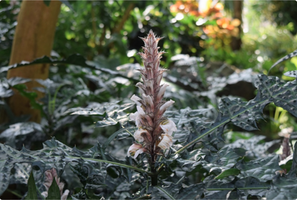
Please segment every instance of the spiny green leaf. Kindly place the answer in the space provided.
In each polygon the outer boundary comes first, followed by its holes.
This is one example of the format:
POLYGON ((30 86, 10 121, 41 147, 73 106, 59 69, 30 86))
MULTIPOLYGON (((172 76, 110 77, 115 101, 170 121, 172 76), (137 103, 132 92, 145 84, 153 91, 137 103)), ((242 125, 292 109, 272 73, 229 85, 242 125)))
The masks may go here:
MULTIPOLYGON (((75 148, 71 148, 58 141, 53 138, 45 142, 43 149, 35 151, 31 151, 25 148, 20 151, 14 149, 6 145, 0 143, 0 196, 6 190, 9 184, 11 173, 11 169, 20 170, 24 172, 28 171, 27 167, 20 165, 15 169, 16 163, 28 163, 33 166, 38 166, 42 174, 46 169, 54 167, 58 170, 63 170, 68 163, 73 166, 82 163, 86 163, 93 168, 98 168, 95 175, 101 170, 106 172, 106 168, 108 164, 128 169, 127 174, 131 172, 128 170, 144 173, 149 175, 151 173, 144 169, 136 166, 130 162, 123 161, 113 158, 109 155, 105 155, 107 159, 103 159, 102 153, 98 147, 94 147, 86 151, 82 151, 75 148)), ((104 179, 100 178, 98 180, 101 184, 105 184, 104 179)), ((125 170, 121 170, 120 174, 124 174, 125 170)), ((87 177, 90 174, 86 173, 87 177)), ((15 172, 16 174, 19 172, 15 172)), ((118 183, 114 184, 117 185, 118 183)))
POLYGON ((249 176, 254 177, 262 181, 267 181, 272 180, 275 176, 277 171, 281 170, 278 163, 279 163, 279 156, 277 155, 273 155, 271 156, 266 156, 265 158, 261 158, 253 160, 246 162, 242 161, 242 162, 237 164, 237 168, 241 171, 241 174, 247 177, 249 176))
POLYGON ((199 136, 192 140, 182 148, 175 152, 175 155, 183 151, 191 146, 201 139, 210 134, 216 131, 219 131, 216 133, 219 137, 223 133, 224 127, 227 123, 231 122, 240 127, 249 130, 253 130, 256 126, 255 121, 261 118, 262 113, 263 109, 268 103, 273 102, 278 106, 284 108, 293 115, 297 117, 297 80, 286 82, 281 80, 277 77, 270 77, 263 75, 259 75, 258 79, 255 83, 258 89, 257 96, 253 99, 246 103, 243 102, 239 99, 235 99, 223 98, 222 103, 220 107, 221 111, 215 122, 205 126, 200 132, 199 136))
POLYGON ((265 101, 269 101, 266 103, 274 102, 275 105, 283 108, 289 112, 297 118, 297 82, 296 80, 287 82, 281 80, 277 77, 267 76, 263 75, 259 75, 259 79, 256 83, 259 91, 255 100, 259 101, 263 101, 262 105, 265 101))
POLYGON ((297 70, 293 71, 289 71, 284 73, 284 76, 292 77, 296 78, 297 76, 297 70))
POLYGON ((102 72, 107 74, 114 75, 138 82, 139 81, 134 79, 123 75, 120 73, 116 71, 111 70, 107 68, 104 68, 100 66, 96 63, 87 61, 82 55, 77 54, 73 54, 71 55, 65 59, 61 60, 58 60, 45 56, 36 59, 31 62, 23 62, 9 66, 0 68, 0 73, 8 71, 10 69, 27 66, 28 65, 45 63, 54 64, 68 64, 77 65, 88 68, 98 70, 102 72))
POLYGON ((291 53, 283 57, 273 64, 269 70, 269 73, 272 69, 273 68, 280 63, 293 57, 297 56, 297 50, 296 50, 292 52, 291 53))

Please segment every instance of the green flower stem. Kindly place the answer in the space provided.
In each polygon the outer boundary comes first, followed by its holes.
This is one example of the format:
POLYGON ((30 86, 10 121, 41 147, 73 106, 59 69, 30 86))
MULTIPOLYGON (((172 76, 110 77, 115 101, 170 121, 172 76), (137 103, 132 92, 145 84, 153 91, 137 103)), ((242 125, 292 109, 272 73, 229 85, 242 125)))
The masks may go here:
POLYGON ((6 189, 6 191, 11 193, 20 198, 21 198, 23 197, 24 196, 15 191, 10 189, 6 189))
POLYGON ((124 164, 116 162, 105 160, 90 158, 77 157, 71 156, 67 156, 67 158, 75 160, 82 159, 88 161, 100 162, 107 163, 115 165, 126 168, 132 169, 136 171, 145 173, 149 175, 149 176, 153 175, 151 173, 145 170, 139 168, 124 164))
MULTIPOLYGON (((239 190, 256 190, 265 189, 269 189, 269 187, 245 187, 243 188, 237 188, 239 190)), ((211 191, 218 191, 231 190, 236 189, 234 188, 206 188, 206 190, 211 191)))

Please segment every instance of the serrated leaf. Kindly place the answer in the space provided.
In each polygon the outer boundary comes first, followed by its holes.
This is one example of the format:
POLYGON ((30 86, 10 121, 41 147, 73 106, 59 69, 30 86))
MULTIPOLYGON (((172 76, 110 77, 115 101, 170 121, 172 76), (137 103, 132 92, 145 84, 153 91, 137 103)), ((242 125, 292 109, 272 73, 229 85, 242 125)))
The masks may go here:
POLYGON ((31 171, 28 182, 27 187, 28 185, 28 191, 27 195, 25 199, 30 200, 35 200, 39 199, 37 197, 37 191, 35 182, 33 172, 31 171))
POLYGON ((122 105, 121 105, 117 102, 113 103, 100 103, 102 104, 97 103, 93 103, 89 104, 86 108, 72 108, 66 111, 65 114, 70 113, 73 115, 87 115, 85 116, 91 115, 100 116, 104 117, 104 119, 96 123, 96 126, 101 127, 110 126, 119 123, 123 125, 129 120, 128 116, 130 115, 125 112, 124 111, 130 108, 135 104, 131 103, 126 103, 122 105))
POLYGON ((214 178, 217 179, 222 179, 229 176, 234 176, 240 174, 240 170, 239 170, 235 168, 232 168, 228 169, 224 171, 214 178))
POLYGON ((237 167, 241 172, 241 174, 247 177, 250 176, 250 177, 254 177, 262 181, 267 181, 272 180, 275 176, 277 171, 281 170, 278 163, 279 163, 279 157, 278 155, 274 155, 272 156, 268 156, 264 158, 256 159, 245 163, 245 162, 242 163, 237 165, 237 167))
POLYGON ((296 199, 297 197, 297 189, 296 191, 297 184, 296 179, 295 177, 291 177, 288 175, 284 177, 282 177, 278 176, 274 179, 270 189, 267 193, 266 195, 267 199, 271 199, 275 200, 280 199, 296 199))
POLYGON ((268 142, 264 142, 265 136, 255 136, 251 138, 246 140, 247 139, 241 139, 237 140, 233 143, 227 145, 234 149, 238 148, 245 149, 245 156, 251 158, 263 158, 267 157, 267 153, 268 149, 272 147, 273 145, 278 143, 278 141, 276 140, 268 142))
MULTIPOLYGON (((17 170, 21 170, 25 172, 31 169, 26 167, 19 164, 18 168, 14 168, 16 163, 29 163, 33 167, 37 167, 42 175, 46 170, 55 167, 58 171, 63 170, 68 162, 72 165, 76 165, 82 163, 86 163, 90 166, 95 169, 94 176, 99 173, 101 168, 105 172, 107 164, 143 173, 150 174, 150 173, 143 169, 129 163, 112 158, 109 154, 104 156, 109 160, 104 160, 101 152, 99 148, 95 146, 87 151, 82 151, 75 148, 71 148, 58 141, 53 138, 45 142, 43 149, 35 151, 31 151, 25 148, 20 151, 14 149, 4 144, 0 144, 0 197, 7 188, 9 184, 12 169, 17 170)), ((105 184, 103 178, 99 178, 95 180, 98 180, 101 184, 105 184)), ((114 185, 118 185, 118 181, 117 183, 112 183, 114 188, 114 185)), ((116 180, 121 182, 124 180, 118 179, 116 180)), ((88 172, 87 175, 88 178, 88 172)))
POLYGON ((32 79, 30 79, 19 77, 12 77, 11 79, 10 77, 7 81, 10 86, 14 86, 19 84, 23 84, 28 82, 32 79))
POLYGON ((199 136, 197 136, 189 142, 183 147, 176 151, 176 154, 181 152, 190 147, 198 141, 210 134, 217 131, 216 135, 220 136, 225 128, 223 128, 227 123, 232 122, 236 125, 249 130, 253 129, 255 126, 256 119, 260 119, 263 109, 268 103, 273 102, 278 106, 284 108, 293 115, 297 117, 297 80, 285 82, 276 77, 271 77, 264 75, 259 75, 259 77, 255 84, 257 85, 258 91, 257 96, 253 99, 246 103, 244 103, 239 99, 232 100, 228 98, 223 98, 223 103, 220 107, 221 111, 215 122, 205 126, 205 128, 201 129, 199 136))
POLYGON ((242 108, 247 104, 240 99, 238 98, 235 99, 223 98, 222 97, 220 105, 219 103, 219 108, 222 113, 222 117, 226 117, 230 118, 233 124, 242 128, 249 131, 257 130, 258 128, 257 127, 256 120, 261 118, 261 113, 263 108, 258 109, 256 106, 256 110, 252 109, 250 109, 246 112, 242 112, 242 108))
POLYGON ((263 101, 267 100, 270 102, 274 102, 275 105, 281 107, 285 109, 289 112, 296 117, 297 117, 297 87, 296 80, 287 82, 281 80, 277 77, 269 77, 264 75, 260 75, 259 77, 259 81, 257 83, 259 90, 257 97, 261 99, 258 99, 263 101))
POLYGON ((297 70, 293 71, 289 71, 284 73, 285 76, 297 78, 297 70))
POLYGON ((297 50, 294 51, 287 55, 283 57, 273 64, 269 70, 270 71, 277 65, 284 61, 285 61, 293 57, 297 56, 297 50))
POLYGON ((126 76, 116 71, 111 70, 107 68, 102 67, 95 62, 91 62, 86 60, 82 55, 77 54, 73 54, 71 55, 65 59, 59 60, 55 59, 45 56, 36 59, 31 62, 24 61, 20 63, 5 67, 1 67, 0 69, 0 73, 5 72, 6 72, 10 69, 27 66, 27 65, 38 64, 46 63, 53 64, 68 64, 77 65, 88 68, 98 70, 104 73, 121 77, 137 82, 138 80, 133 79, 126 76))
POLYGON ((6 88, 1 85, 0 86, 0 96, 1 98, 5 98, 9 97, 13 95, 13 91, 10 89, 6 88))

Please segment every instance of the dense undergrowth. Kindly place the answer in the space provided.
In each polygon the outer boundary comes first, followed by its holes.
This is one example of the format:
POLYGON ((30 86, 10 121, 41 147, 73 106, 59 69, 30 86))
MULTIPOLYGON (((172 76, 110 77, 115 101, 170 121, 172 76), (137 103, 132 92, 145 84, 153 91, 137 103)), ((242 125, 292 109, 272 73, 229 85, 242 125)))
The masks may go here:
MULTIPOLYGON (((175 18, 169 10, 169 3, 157 2, 151 5, 138 1, 134 6, 140 9, 133 12, 122 29, 131 31, 122 38, 123 32, 114 34, 98 44, 98 35, 104 35, 101 31, 112 31, 120 18, 116 16, 107 17, 106 13, 121 13, 131 5, 123 0, 118 2, 122 4, 109 4, 105 1, 87 3, 79 1, 72 5, 79 15, 77 21, 73 21, 73 16, 68 14, 70 8, 63 5, 56 37, 55 47, 58 51, 55 56, 39 58, 31 62, 24 62, 7 67, 15 27, 13 5, 0 10, 1 25, 3 29, 0 35, 6 39, 0 46, 0 105, 1 119, 5 114, 5 122, 0 125, 0 198, 45 199, 43 192, 47 192, 47 199, 60 199, 68 191, 68 199, 261 199, 296 199, 297 152, 296 137, 297 97, 296 71, 284 73, 287 77, 285 82, 273 63, 278 57, 293 49, 292 37, 283 38, 274 31, 267 30, 266 47, 259 44, 248 44, 243 51, 234 52, 229 49, 216 49, 210 47, 203 51, 198 44, 203 38, 195 24, 196 17, 192 16, 173 22, 175 18), (151 28, 164 37, 160 45, 167 52, 161 66, 169 69, 163 73, 162 83, 169 85, 164 95, 165 100, 174 100, 172 107, 165 112, 164 116, 176 124, 177 130, 173 134, 173 143, 169 151, 159 154, 153 167, 149 161, 149 155, 141 154, 135 159, 127 155, 128 148, 135 142, 133 135, 138 128, 128 117, 136 111, 135 104, 130 99, 133 94, 138 94, 138 90, 135 86, 140 80, 140 58, 134 54, 142 45, 140 39, 135 40, 139 34, 143 34, 151 28), (29 98, 32 108, 39 110, 42 116, 41 123, 29 122, 30 116, 15 116, 8 105, 8 100, 17 91, 29 98), (5 78, 9 69, 23 67, 37 63, 47 63, 51 65, 49 78, 45 80, 32 80, 20 78, 5 78), (98 30, 96 38, 89 37, 94 30, 90 30, 92 21, 88 21, 89 10, 99 13, 98 22, 105 28, 98 30), (44 98, 36 100, 37 92, 27 92, 25 84, 30 81, 37 81, 41 85, 34 90, 44 92, 44 98), (270 60, 259 66, 258 58, 273 55, 270 60), (67 57, 65 52, 83 52, 87 59, 77 53, 67 57), (152 187, 151 176, 157 177, 158 184, 152 187), (272 67, 271 74, 278 74, 279 77, 259 73, 259 71, 269 72, 272 67), (55 176, 60 177, 59 181, 47 182, 55 176), (276 50, 271 48, 277 39, 279 43, 276 50), (94 5, 101 9, 93 10, 94 5), (254 55, 255 49, 260 51, 254 55)), ((288 71, 296 69, 295 60, 279 68, 288 71)), ((296 51, 275 63, 277 64, 296 56, 296 51)))
MULTIPOLYGON (((164 74, 164 81, 171 86, 165 95, 165 99, 174 99, 176 104, 164 114, 176 123, 177 129, 173 138, 174 143, 169 152, 163 156, 160 156, 155 164, 158 171, 158 186, 150 186, 150 170, 144 154, 135 159, 126 156, 127 149, 132 142, 131 134, 137 129, 129 120, 129 113, 134 112, 134 105, 128 98, 137 93, 134 84, 140 80, 136 69, 142 67, 138 64, 128 64, 120 66, 105 66, 112 61, 89 62, 79 55, 73 55, 65 59, 42 57, 30 63, 23 63, 1 68, 2 78, 9 68, 24 67, 33 63, 48 63, 52 65, 50 79, 38 81, 43 87, 35 89, 45 91, 45 97, 39 102, 35 101, 34 93, 26 92, 23 83, 31 80, 16 78, 11 79, 1 78, 1 106, 9 117, 8 121, 1 125, 1 140, 6 144, 1 144, 0 179, 0 193, 11 192, 21 197, 41 198, 40 194, 44 191, 45 171, 54 168, 70 193, 69 198, 78 199, 110 198, 195 199, 245 199, 265 197, 269 199, 290 199, 297 198, 296 188, 296 168, 297 162, 296 147, 288 141, 282 145, 290 146, 293 154, 283 152, 283 162, 275 152, 281 142, 279 138, 267 142, 264 136, 253 136, 244 132, 258 130, 257 123, 263 124, 262 118, 269 121, 269 112, 265 112, 265 106, 272 103, 296 117, 297 102, 296 81, 284 81, 276 77, 253 73, 250 69, 228 74, 229 67, 226 64, 211 70, 198 58, 181 55, 174 57, 171 69, 164 74), (21 92, 31 100, 31 104, 42 113, 43 119, 41 123, 28 122, 28 116, 14 117, 5 101, 13 94, 13 88, 21 92), (242 95, 234 93, 230 88, 238 87, 252 92, 249 96, 234 97, 242 95), (29 181, 29 188, 37 186, 36 196, 23 185, 27 185, 30 173, 34 175, 35 181, 29 181), (10 189, 9 185, 13 185, 17 189, 10 189)), ((60 191, 50 190, 53 196, 59 199, 60 191)), ((290 142, 294 139, 294 133, 292 133, 290 142)), ((294 72, 288 74, 294 77, 294 72)))

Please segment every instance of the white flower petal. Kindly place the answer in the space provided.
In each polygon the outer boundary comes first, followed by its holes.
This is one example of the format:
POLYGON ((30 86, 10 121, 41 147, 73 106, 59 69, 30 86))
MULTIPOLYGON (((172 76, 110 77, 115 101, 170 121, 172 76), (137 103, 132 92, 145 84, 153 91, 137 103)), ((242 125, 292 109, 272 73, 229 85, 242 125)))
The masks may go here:
POLYGON ((61 197, 61 200, 67 200, 68 194, 69 194, 69 190, 65 190, 61 197))
POLYGON ((173 144, 172 137, 171 135, 166 134, 162 134, 163 137, 161 141, 158 145, 161 149, 165 150, 169 149, 172 145, 173 144))
POLYGON ((130 114, 130 119, 134 121, 135 121, 136 126, 139 127, 140 127, 141 123, 141 115, 145 115, 145 113, 141 106, 137 106, 137 112, 133 113, 130 114))
POLYGON ((152 107, 153 105, 153 101, 151 96, 144 94, 142 96, 146 106, 147 105, 148 105, 152 107))
POLYGON ((133 156, 135 159, 139 154, 143 153, 143 148, 141 144, 132 144, 129 148, 127 154, 127 156, 133 156))
POLYGON ((143 153, 143 149, 140 149, 136 151, 134 155, 134 159, 136 159, 139 154, 143 153))
POLYGON ((153 83, 154 83, 152 79, 147 80, 146 78, 144 81, 143 79, 145 87, 150 89, 151 94, 153 91, 153 83))
POLYGON ((167 84, 163 84, 160 88, 159 92, 158 93, 158 97, 159 97, 163 96, 166 90, 166 88, 169 86, 167 84))
POLYGON ((174 131, 177 131, 177 128, 175 124, 172 120, 168 119, 165 121, 161 122, 160 126, 165 133, 170 135, 171 136, 174 131))
POLYGON ((138 112, 137 114, 137 112, 135 113, 131 113, 130 115, 130 119, 134 121, 136 120, 138 112))
POLYGON ((48 195, 48 193, 49 192, 45 191, 41 193, 42 196, 46 198, 48 195))
POLYGON ((141 133, 146 132, 148 131, 142 129, 138 129, 134 134, 135 141, 136 140, 139 142, 143 142, 144 140, 144 139, 141 135, 141 133))
POLYGON ((172 105, 174 102, 175 101, 172 100, 168 101, 161 106, 160 109, 161 112, 165 111, 168 107, 172 105))
POLYGON ((141 102, 141 98, 137 97, 139 96, 133 95, 131 98, 131 100, 135 102, 137 105, 137 106, 141 106, 140 100, 141 102))
POLYGON ((137 106, 137 112, 141 115, 145 115, 145 113, 142 107, 141 106, 137 106))

